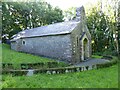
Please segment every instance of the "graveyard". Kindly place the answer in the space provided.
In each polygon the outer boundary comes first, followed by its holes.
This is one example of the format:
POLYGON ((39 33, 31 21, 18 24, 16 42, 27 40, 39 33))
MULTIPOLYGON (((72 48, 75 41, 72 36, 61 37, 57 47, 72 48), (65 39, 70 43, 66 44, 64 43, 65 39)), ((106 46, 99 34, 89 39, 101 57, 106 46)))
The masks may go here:
MULTIPOLYGON (((55 64, 57 63, 50 63, 50 61, 53 62, 58 62, 55 60, 50 60, 47 58, 36 56, 29 55, 28 58, 25 58, 30 60, 29 62, 21 61, 20 60, 22 60, 21 53, 23 57, 24 55, 27 57, 27 54, 18 52, 11 50, 9 45, 3 44, 4 45, 0 45, 2 48, 3 56, 2 65, 5 64, 6 64, 6 67, 3 67, 2 72, 2 87, 5 88, 23 88, 21 87, 28 88, 65 88, 63 87, 73 88, 77 87, 78 88, 90 88, 94 87, 99 88, 117 88, 118 86, 118 65, 114 62, 109 65, 102 66, 98 65, 98 68, 94 68, 90 70, 83 70, 82 67, 81 67, 81 71, 77 71, 77 68, 80 68, 80 67, 74 67, 70 67, 70 65, 62 62, 61 63, 59 62, 56 66, 55 64), (49 62, 50 67, 45 64, 43 66, 45 65, 45 67, 41 67, 39 64, 37 67, 32 66, 34 67, 32 68, 37 70, 30 76, 27 75, 27 73, 29 68, 28 67, 30 63, 34 64, 35 63, 47 63, 49 62), (14 61, 9 62, 6 60, 11 59, 9 58, 15 55, 16 56, 15 58, 16 60, 18 56, 20 58, 18 62, 14 63, 14 61), (22 68, 20 67, 21 63, 28 64, 28 66, 22 68), (14 67, 9 68, 11 67, 8 65, 7 64, 11 62, 14 67), (31 60, 37 57, 39 61, 33 61, 31 60), (54 71, 56 70, 60 73, 48 72, 46 71, 54 71), (16 69, 15 65, 16 66, 18 67, 16 69), (20 68, 18 68, 19 65, 20 68), (34 81, 34 82, 31 81, 35 80, 34 81), (77 83, 74 82, 78 81, 77 82, 77 83), (64 71, 67 70, 69 71, 64 71), (7 54, 7 58, 6 56, 7 54), (31 57, 32 59, 30 59, 31 57), (40 60, 41 58, 41 62, 40 60), (104 81, 104 85, 103 83, 104 81), (107 72, 108 71, 110 72, 107 72)), ((101 58, 102 56, 93 55, 93 58, 101 58)), ((114 56, 113 61, 116 61, 118 59, 115 57, 114 56)))

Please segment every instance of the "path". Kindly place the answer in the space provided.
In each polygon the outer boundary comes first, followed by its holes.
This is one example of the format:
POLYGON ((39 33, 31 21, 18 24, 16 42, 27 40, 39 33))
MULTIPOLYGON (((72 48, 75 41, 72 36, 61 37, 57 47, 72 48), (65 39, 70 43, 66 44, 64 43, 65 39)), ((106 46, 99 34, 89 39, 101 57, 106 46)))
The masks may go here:
POLYGON ((90 60, 83 62, 82 62, 78 64, 72 66, 90 66, 98 64, 102 64, 107 62, 111 62, 109 60, 103 59, 90 59, 90 60))

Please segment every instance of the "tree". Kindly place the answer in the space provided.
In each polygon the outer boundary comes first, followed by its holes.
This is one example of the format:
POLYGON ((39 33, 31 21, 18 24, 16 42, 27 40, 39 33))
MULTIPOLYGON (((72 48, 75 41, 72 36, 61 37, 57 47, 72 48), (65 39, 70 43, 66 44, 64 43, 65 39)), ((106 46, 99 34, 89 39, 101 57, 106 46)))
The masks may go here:
POLYGON ((116 19, 117 21, 117 30, 118 34, 117 38, 118 42, 118 46, 117 44, 118 48, 117 47, 118 51, 117 49, 119 59, 120 57, 120 50, 119 52, 120 48, 120 1, 118 2, 117 15, 116 19))
POLYGON ((68 8, 68 9, 64 11, 64 19, 67 21, 71 20, 76 17, 76 7, 72 7, 68 8))
POLYGON ((93 53, 99 52, 103 52, 105 49, 106 48, 110 47, 109 46, 109 39, 108 41, 109 37, 109 29, 108 22, 109 24, 108 19, 108 17, 100 10, 95 9, 97 8, 92 8, 91 12, 90 12, 88 17, 87 15, 87 24, 90 31, 92 38, 92 43, 93 41, 92 46, 93 53))
POLYGON ((2 17, 1 19, 2 15, 2 3, 0 1, 0 40, 1 40, 2 28, 2 17))
MULTIPOLYGON (((101 0, 95 5, 97 6, 91 7, 93 6, 85 8, 86 10, 87 24, 91 34, 92 38, 92 52, 95 53, 99 52, 105 54, 113 54, 115 55, 118 51, 117 47, 118 49, 118 39, 116 38, 117 34, 116 28, 115 13, 116 1, 118 0, 109 0, 110 1, 112 2, 112 6, 111 3, 109 6, 108 1, 108 0, 104 0, 106 1, 101 0)), ((75 15, 70 8, 67 12, 66 10, 65 13, 66 17, 70 17, 71 20, 71 17, 75 15)), ((75 13, 75 8, 73 9, 74 11, 75 13)))
POLYGON ((20 31, 27 29, 34 28, 40 26, 47 25, 49 24, 63 21, 63 17, 64 17, 62 13, 62 9, 61 11, 58 7, 53 8, 51 5, 46 2, 41 1, 39 2, 3 2, 2 5, 2 21, 3 27, 2 36, 8 36, 9 39, 12 35, 13 35, 19 32, 20 31))

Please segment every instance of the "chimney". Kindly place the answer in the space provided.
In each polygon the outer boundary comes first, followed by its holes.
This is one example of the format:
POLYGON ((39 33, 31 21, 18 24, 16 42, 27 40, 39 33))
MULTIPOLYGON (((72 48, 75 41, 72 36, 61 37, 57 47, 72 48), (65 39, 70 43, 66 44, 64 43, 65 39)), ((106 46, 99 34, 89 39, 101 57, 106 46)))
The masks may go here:
POLYGON ((76 19, 74 20, 79 21, 84 20, 85 15, 85 11, 83 6, 76 8, 76 19))

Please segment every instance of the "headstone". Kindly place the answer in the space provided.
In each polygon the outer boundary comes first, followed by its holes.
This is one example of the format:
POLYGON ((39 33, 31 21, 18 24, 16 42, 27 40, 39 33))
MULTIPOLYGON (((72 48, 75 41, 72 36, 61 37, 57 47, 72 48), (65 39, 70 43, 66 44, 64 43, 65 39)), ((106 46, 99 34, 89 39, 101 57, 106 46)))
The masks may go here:
POLYGON ((85 68, 87 67, 82 67, 84 68, 84 71, 88 70, 85 68))
POLYGON ((34 74, 34 70, 30 69, 29 68, 27 75, 28 76, 32 76, 34 74))
POLYGON ((84 67, 81 67, 81 71, 84 71, 84 67))
POLYGON ((96 65, 92 65, 92 69, 96 69, 97 68, 96 65))
POLYGON ((68 73, 69 72, 67 68, 65 71, 65 73, 68 73))
POLYGON ((89 66, 88 70, 91 70, 92 69, 92 65, 90 66, 89 66))
POLYGON ((52 71, 52 74, 56 74, 56 71, 52 71))
POLYGON ((45 73, 50 74, 51 74, 51 72, 49 70, 45 73))
POLYGON ((58 74, 61 72, 57 71, 56 70, 57 74, 58 74))
POLYGON ((78 73, 80 70, 78 66, 77 71, 78 73))

